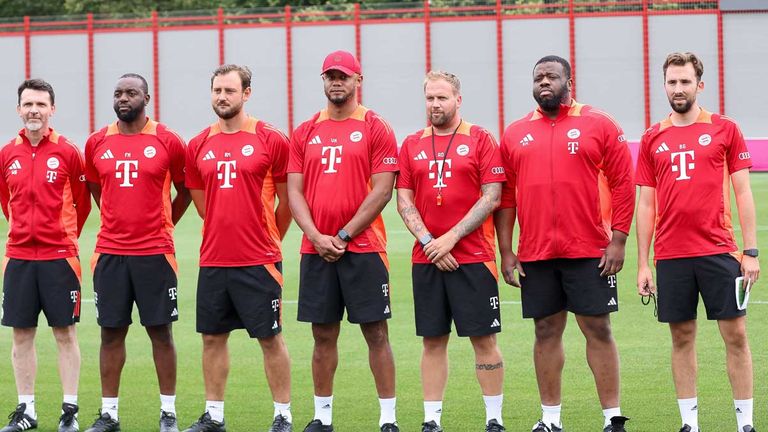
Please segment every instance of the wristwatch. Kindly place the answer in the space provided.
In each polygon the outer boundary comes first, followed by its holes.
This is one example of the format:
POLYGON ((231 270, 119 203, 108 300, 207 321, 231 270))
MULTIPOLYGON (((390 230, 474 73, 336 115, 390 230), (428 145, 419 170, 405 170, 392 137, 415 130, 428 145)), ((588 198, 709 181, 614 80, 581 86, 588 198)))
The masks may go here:
POLYGON ((418 240, 423 249, 427 244, 433 240, 433 236, 429 233, 428 233, 418 238, 418 240))
POLYGON ((338 237, 342 240, 348 243, 349 242, 351 242, 352 238, 344 229, 340 229, 337 234, 338 237))
POLYGON ((752 257, 758 257, 759 253, 758 249, 754 248, 752 249, 745 249, 743 252, 744 255, 752 257))

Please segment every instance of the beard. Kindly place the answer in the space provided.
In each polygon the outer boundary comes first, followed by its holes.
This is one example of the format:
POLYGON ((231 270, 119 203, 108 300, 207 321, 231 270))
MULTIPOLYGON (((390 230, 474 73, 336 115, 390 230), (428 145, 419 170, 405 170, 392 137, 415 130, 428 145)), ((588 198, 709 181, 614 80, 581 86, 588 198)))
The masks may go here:
POLYGON ((329 101, 335 105, 338 106, 344 105, 350 98, 354 94, 350 93, 340 94, 337 93, 333 94, 329 92, 331 91, 326 91, 326 96, 329 101))
POLYGON ((213 109, 217 116, 224 120, 230 119, 238 115, 241 112, 243 104, 233 105, 225 106, 213 105, 213 109))
POLYGON ((686 97, 684 105, 678 105, 673 98, 669 100, 671 107, 674 111, 680 114, 684 114, 689 112, 696 100, 693 98, 686 97))
POLYGON ((436 127, 441 127, 451 122, 455 116, 455 111, 449 112, 444 111, 437 113, 430 113, 429 120, 432 125, 436 127))
POLYGON ((38 119, 30 119, 24 123, 25 128, 29 131, 34 132, 41 130, 43 126, 43 122, 38 119))
POLYGON ((120 120, 126 123, 130 123, 136 120, 142 114, 144 110, 144 106, 135 107, 131 107, 130 111, 121 112, 119 106, 114 104, 114 110, 119 120, 120 120))
POLYGON ((554 111, 558 109, 562 101, 567 94, 567 87, 562 87, 559 91, 555 92, 554 89, 551 89, 553 95, 549 97, 541 97, 540 93, 535 90, 533 92, 533 96, 535 100, 543 111, 548 112, 554 111))

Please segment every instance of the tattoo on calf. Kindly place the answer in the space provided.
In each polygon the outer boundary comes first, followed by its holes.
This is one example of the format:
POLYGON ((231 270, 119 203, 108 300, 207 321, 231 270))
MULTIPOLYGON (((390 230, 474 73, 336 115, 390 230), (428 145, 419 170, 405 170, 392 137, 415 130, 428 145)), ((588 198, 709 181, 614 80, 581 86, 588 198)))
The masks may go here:
POLYGON ((503 368, 503 362, 498 362, 500 363, 492 364, 476 364, 476 370, 485 370, 489 371, 498 369, 503 368))

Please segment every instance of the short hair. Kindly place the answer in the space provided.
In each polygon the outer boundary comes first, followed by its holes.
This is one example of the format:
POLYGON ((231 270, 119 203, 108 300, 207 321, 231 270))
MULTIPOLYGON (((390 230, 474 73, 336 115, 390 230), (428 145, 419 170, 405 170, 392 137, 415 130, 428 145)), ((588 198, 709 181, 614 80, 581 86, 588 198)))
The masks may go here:
POLYGON ((17 105, 20 105, 21 96, 24 90, 28 89, 40 91, 45 91, 49 93, 51 105, 53 106, 55 101, 55 94, 52 86, 47 82, 41 79, 29 79, 24 81, 18 88, 18 100, 17 105))
POLYGON ((700 81, 704 71, 703 68, 703 64, 699 58, 694 54, 690 52, 675 52, 668 55, 663 65, 664 78, 666 78, 666 74, 667 70, 670 65, 679 66, 684 66, 689 63, 691 63, 694 69, 698 81, 700 81))
POLYGON ((561 64, 564 70, 567 80, 571 78, 572 71, 570 63, 565 59, 559 56, 553 55, 548 55, 538 60, 534 66, 534 70, 539 64, 546 63, 555 62, 561 64))
POLYGON ((426 86, 429 81, 443 80, 449 83, 453 89, 454 94, 460 94, 461 87, 461 83, 459 78, 454 74, 445 71, 439 70, 434 70, 428 72, 425 77, 423 86, 426 91, 426 86))
POLYGON ((141 81, 141 88, 145 95, 148 95, 149 93, 148 83, 144 77, 136 73, 127 73, 122 75, 119 79, 129 78, 133 78, 137 79, 141 81))
POLYGON ((247 66, 243 66, 232 64, 224 64, 215 69, 211 78, 211 87, 213 87, 213 83, 214 79, 218 76, 225 75, 231 72, 237 72, 241 80, 243 90, 251 86, 251 82, 252 74, 251 70, 247 66))

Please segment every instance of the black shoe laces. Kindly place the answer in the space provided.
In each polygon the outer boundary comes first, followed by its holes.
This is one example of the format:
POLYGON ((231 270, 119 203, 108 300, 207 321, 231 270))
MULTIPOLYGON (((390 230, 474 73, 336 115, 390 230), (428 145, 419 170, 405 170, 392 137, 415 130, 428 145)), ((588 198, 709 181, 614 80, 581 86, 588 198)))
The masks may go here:
POLYGON ((177 423, 176 422, 176 418, 172 415, 169 413, 164 413, 161 417, 161 422, 162 422, 164 426, 168 426, 168 427, 172 426, 177 423))
POLYGON ((75 412, 70 412, 66 411, 61 415, 60 419, 60 423, 65 426, 70 426, 74 423, 75 417, 75 412))
POLYGON ((11 412, 8 418, 10 421, 9 425, 11 425, 14 423, 18 423, 23 419, 25 411, 25 408, 20 407, 15 410, 16 411, 11 412))

